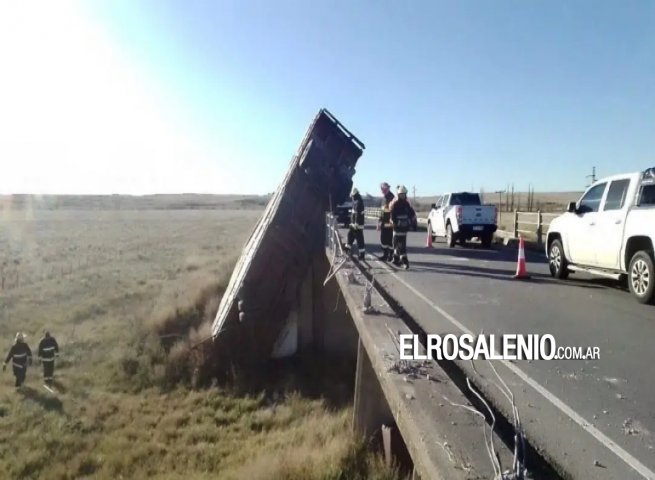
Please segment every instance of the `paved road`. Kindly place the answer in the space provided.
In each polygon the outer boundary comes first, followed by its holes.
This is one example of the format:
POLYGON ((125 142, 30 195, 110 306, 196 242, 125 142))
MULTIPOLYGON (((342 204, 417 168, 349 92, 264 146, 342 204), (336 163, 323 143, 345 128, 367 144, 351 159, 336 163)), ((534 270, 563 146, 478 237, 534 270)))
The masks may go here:
MULTIPOLYGON (((605 478, 628 479, 655 478, 655 391, 655 366, 651 366, 655 333, 655 307, 641 305, 615 283, 578 274, 565 282, 550 279, 544 254, 528 253, 528 269, 533 278, 530 282, 510 279, 516 268, 516 250, 502 247, 486 250, 478 246, 450 249, 438 241, 432 249, 425 248, 425 232, 410 233, 408 250, 411 267, 409 271, 392 268, 373 258, 381 252, 376 248, 378 233, 368 228, 366 234, 369 245, 369 264, 376 274, 376 278, 415 319, 427 333, 462 333, 462 329, 475 333, 553 334, 559 345, 600 347, 600 360, 507 362, 499 370, 519 399, 522 419, 531 442, 546 451, 550 457, 575 478, 605 478)), ((483 366, 479 360, 474 371, 471 362, 459 362, 462 369, 473 379, 483 366)), ((496 404, 504 400, 495 388, 487 392, 496 404)))

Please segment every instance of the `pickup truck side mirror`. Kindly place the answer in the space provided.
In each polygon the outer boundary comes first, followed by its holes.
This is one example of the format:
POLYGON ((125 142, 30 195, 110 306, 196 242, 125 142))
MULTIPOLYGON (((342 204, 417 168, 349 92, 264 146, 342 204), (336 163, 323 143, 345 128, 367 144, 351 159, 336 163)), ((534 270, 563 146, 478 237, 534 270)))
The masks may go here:
POLYGON ((577 206, 575 202, 570 202, 567 207, 567 212, 571 213, 575 213, 577 209, 577 206))
POLYGON ((437 204, 436 203, 432 203, 431 206, 432 209, 436 209, 437 208, 437 204))

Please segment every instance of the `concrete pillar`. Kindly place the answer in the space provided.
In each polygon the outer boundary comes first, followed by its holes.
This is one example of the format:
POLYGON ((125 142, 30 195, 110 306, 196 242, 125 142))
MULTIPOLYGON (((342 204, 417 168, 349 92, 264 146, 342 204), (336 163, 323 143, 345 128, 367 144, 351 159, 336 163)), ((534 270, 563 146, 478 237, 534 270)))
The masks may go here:
POLYGON ((356 433, 367 438, 378 435, 381 431, 383 425, 394 425, 394 419, 364 346, 359 339, 358 346, 355 384, 353 429, 356 433))
POLYGON ((382 439, 384 455, 385 463, 387 467, 391 467, 393 462, 392 451, 392 427, 386 425, 382 425, 382 439))

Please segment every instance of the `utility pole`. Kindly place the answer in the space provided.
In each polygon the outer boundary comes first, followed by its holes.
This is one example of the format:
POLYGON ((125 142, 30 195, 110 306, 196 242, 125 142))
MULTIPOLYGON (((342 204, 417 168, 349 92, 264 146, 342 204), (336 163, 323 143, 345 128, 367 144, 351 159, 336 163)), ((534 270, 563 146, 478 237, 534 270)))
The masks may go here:
POLYGON ((515 209, 515 203, 514 184, 512 184, 511 187, 511 204, 510 211, 514 211, 515 209))
POLYGON ((498 213, 497 223, 500 224, 501 222, 502 216, 501 218, 502 206, 502 194, 506 192, 506 190, 499 190, 499 191, 494 192, 499 194, 499 198, 498 213))
MULTIPOLYGON (((587 179, 591 178, 591 184, 592 184, 596 182, 596 166, 592 167, 592 174, 586 176, 587 179)), ((588 184, 587 186, 589 186, 588 184)))
POLYGON ((498 218, 497 220, 500 224, 500 219, 502 207, 502 194, 506 192, 506 190, 499 190, 493 192, 499 194, 498 207, 498 218))

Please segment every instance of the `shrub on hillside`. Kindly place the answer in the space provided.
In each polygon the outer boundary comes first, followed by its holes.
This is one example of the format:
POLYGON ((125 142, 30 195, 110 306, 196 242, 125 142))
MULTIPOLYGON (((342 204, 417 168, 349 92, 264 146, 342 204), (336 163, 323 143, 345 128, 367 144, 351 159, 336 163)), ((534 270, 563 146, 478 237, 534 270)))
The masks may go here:
POLYGON ((136 326, 132 348, 128 349, 129 353, 120 362, 121 375, 128 380, 131 388, 140 389, 155 386, 168 389, 180 384, 195 386, 208 382, 209 376, 208 366, 211 354, 211 323, 218 309, 221 297, 228 283, 230 269, 217 279, 209 274, 196 275, 186 284, 187 288, 184 292, 176 292, 160 300, 151 314, 142 325, 136 326))

